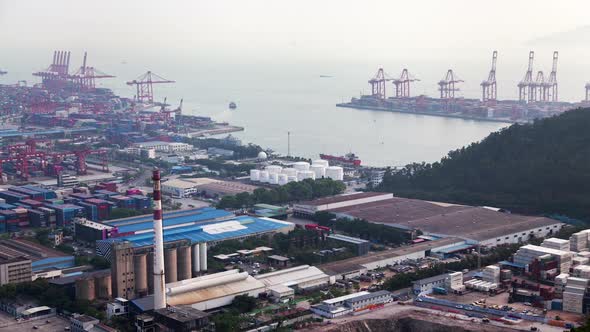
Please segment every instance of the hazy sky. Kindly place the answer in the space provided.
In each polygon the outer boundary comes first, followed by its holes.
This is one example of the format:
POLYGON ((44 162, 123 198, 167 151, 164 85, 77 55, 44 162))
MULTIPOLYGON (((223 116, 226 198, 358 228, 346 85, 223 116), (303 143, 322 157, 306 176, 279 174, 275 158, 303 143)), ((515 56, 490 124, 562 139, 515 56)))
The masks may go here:
POLYGON ((199 54, 206 57, 239 55, 244 58, 272 58, 278 56, 341 59, 393 57, 433 57, 433 50, 443 55, 468 56, 481 50, 521 48, 530 40, 565 31, 574 30, 588 24, 590 1, 520 0, 422 0, 402 1, 290 0, 234 0, 189 1, 117 0, 86 1, 74 0, 0 0, 0 39, 3 52, 19 53, 23 50, 84 49, 96 52, 112 53, 115 49, 124 54, 153 52, 164 53, 199 54))

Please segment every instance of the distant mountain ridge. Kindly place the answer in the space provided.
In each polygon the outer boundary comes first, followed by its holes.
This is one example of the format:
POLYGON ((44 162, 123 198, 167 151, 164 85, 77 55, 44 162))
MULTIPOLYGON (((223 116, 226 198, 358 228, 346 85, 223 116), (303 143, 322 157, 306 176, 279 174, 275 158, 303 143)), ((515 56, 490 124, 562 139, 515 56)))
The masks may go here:
POLYGON ((560 214, 590 220, 590 109, 576 109, 558 116, 536 121, 532 124, 522 125, 513 125, 498 132, 493 133, 480 142, 451 152, 439 162, 431 164, 412 164, 395 173, 388 172, 376 190, 392 192, 398 196, 476 205, 488 205, 507 209, 522 213, 541 214, 560 214))
POLYGON ((526 44, 533 46, 542 46, 544 45, 554 47, 569 45, 587 45, 590 41, 590 24, 585 26, 581 26, 574 29, 555 33, 533 39, 529 40, 526 44))

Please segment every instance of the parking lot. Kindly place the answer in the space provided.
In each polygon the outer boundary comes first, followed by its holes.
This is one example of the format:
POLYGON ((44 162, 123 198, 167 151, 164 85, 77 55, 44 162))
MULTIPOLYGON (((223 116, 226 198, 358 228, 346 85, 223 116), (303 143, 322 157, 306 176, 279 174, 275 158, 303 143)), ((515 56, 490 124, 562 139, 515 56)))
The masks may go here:
POLYGON ((26 320, 16 321, 14 317, 0 311, 0 331, 20 332, 37 331, 48 331, 46 332, 64 331, 66 327, 70 327, 70 321, 60 316, 54 316, 47 318, 32 320, 26 320))

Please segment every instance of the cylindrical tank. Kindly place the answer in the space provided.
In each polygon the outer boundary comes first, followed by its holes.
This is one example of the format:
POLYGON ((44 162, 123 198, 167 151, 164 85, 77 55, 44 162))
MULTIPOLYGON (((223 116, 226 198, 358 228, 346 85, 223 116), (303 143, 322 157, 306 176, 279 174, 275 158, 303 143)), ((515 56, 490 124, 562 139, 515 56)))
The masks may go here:
POLYGON ((253 181, 259 181, 260 177, 260 170, 255 169, 251 169, 253 170, 250 170, 250 180, 253 181))
POLYGON ((300 181, 307 179, 315 179, 315 174, 313 171, 309 171, 299 171, 297 174, 297 180, 300 181))
POLYGON ((281 173, 284 174, 286 174, 288 176, 296 176, 297 172, 297 170, 293 168, 284 168, 281 173))
POLYGON ((178 280, 183 280, 192 278, 192 272, 191 251, 191 247, 186 246, 178 248, 178 280))
POLYGON ((310 164, 307 162, 295 162, 292 167, 298 171, 305 171, 309 170, 310 164))
POLYGON ((312 163, 312 165, 321 165, 325 167, 329 167, 329 162, 328 160, 318 159, 319 160, 314 160, 312 163))
POLYGON ((297 176, 288 176, 288 182, 297 182, 297 176))
POLYGON ((269 184, 278 184, 278 175, 280 175, 276 173, 272 173, 270 174, 269 175, 269 184))
POLYGON ((200 248, 199 247, 200 255, 200 267, 201 271, 207 271, 207 243, 205 242, 199 244, 200 248))
POLYGON ((331 167, 327 167, 325 173, 326 177, 327 177, 333 180, 341 181, 343 180, 344 172, 343 168, 338 166, 329 166, 331 167))
POLYGON ((76 280, 75 285, 76 299, 81 300, 93 301, 96 297, 95 286, 94 278, 89 278, 86 277, 76 280))
POLYGON ((96 296, 101 299, 110 299, 112 296, 112 290, 111 277, 110 273, 106 273, 106 274, 98 276, 95 281, 95 286, 96 296))
POLYGON ((165 265, 165 277, 166 283, 169 283, 178 281, 177 266, 177 248, 169 248, 165 250, 165 257, 164 261, 165 265))
POLYGON ((134 270, 135 274, 135 292, 138 294, 143 295, 147 294, 148 288, 148 283, 147 276, 148 272, 147 267, 147 254, 138 254, 133 257, 134 270))
POLYGON ((323 178, 325 175, 326 166, 322 165, 314 164, 310 166, 310 171, 313 171, 315 174, 315 178, 318 179, 323 178))
POLYGON ((148 294, 152 294, 154 289, 154 276, 153 272, 154 262, 154 257, 153 252, 151 252, 147 254, 147 265, 148 269, 147 278, 148 290, 148 294))
POLYGON ((268 182, 269 178, 269 173, 266 171, 260 171, 259 176, 259 181, 264 183, 268 182))
POLYGON ((265 171, 266 171, 270 174, 277 174, 281 173, 282 169, 282 167, 277 165, 270 165, 265 167, 265 171))
POLYGON ((200 271, 200 252, 199 248, 200 248, 199 244, 194 244, 192 247, 192 262, 193 276, 197 276, 200 271))
POLYGON ((288 175, 284 174, 279 174, 278 177, 278 184, 280 185, 284 185, 288 183, 288 175))

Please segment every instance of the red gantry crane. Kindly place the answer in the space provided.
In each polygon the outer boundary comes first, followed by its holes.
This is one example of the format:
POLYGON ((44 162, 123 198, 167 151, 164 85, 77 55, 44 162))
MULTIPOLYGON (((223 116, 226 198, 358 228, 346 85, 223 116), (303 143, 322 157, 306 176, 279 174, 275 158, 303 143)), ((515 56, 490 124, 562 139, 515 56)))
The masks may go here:
POLYGON ((53 60, 52 64, 45 70, 43 71, 33 73, 34 76, 42 77, 42 83, 46 88, 50 88, 61 87, 67 82, 69 70, 70 58, 71 52, 67 51, 54 51, 53 60))
POLYGON ((458 83, 465 82, 461 79, 460 79, 454 74, 452 69, 449 69, 445 76, 442 80, 438 82, 440 94, 440 99, 455 99, 455 92, 460 90, 454 86, 458 83))
POLYGON ((168 80, 150 71, 134 80, 125 83, 128 85, 136 85, 137 89, 136 100, 139 102, 144 102, 153 103, 153 84, 172 83, 176 81, 168 80))
POLYGON ((399 78, 392 81, 395 87, 395 98, 406 98, 410 97, 410 83, 420 80, 410 75, 408 69, 403 69, 403 70, 399 78))
POLYGON ((97 69, 93 67, 87 66, 87 52, 85 52, 82 66, 72 75, 68 77, 83 91, 95 90, 95 80, 105 78, 114 78, 115 76, 104 73, 97 69))
POLYGON ((485 104, 485 102, 495 102, 497 99, 497 92, 496 73, 497 51, 493 51, 492 62, 492 66, 487 79, 481 83, 482 91, 482 100, 485 104))
POLYGON ((525 102, 534 100, 534 98, 530 95, 534 93, 534 83, 532 75, 533 69, 534 55, 534 51, 530 51, 529 54, 528 68, 523 79, 519 82, 517 86, 519 91, 519 101, 525 102))
POLYGON ((386 82, 393 80, 384 72, 383 68, 379 68, 375 76, 368 81, 371 86, 371 90, 372 90, 371 94, 372 96, 382 100, 386 98, 386 82))

